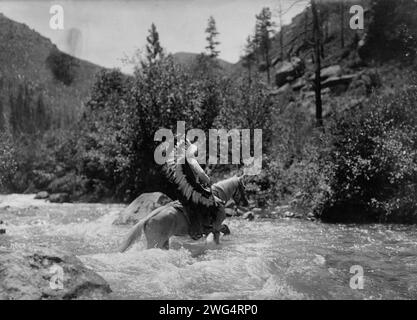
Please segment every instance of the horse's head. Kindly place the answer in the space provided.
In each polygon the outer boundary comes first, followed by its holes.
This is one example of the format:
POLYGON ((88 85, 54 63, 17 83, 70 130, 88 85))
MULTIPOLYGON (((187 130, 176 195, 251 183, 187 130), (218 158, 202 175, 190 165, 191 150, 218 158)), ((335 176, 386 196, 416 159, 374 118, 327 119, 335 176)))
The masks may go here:
MULTIPOLYGON (((224 180, 212 185, 212 189, 215 196, 226 202, 232 198, 237 205, 249 206, 249 204, 247 199, 245 195, 244 177, 234 176, 225 180, 224 180)), ((225 207, 222 205, 217 207, 216 213, 212 222, 212 228, 210 225, 210 231, 214 230, 213 233, 215 242, 219 244, 219 236, 222 229, 222 221, 226 218, 225 207)))
POLYGON ((248 206, 248 201, 245 195, 245 191, 244 176, 236 176, 236 175, 232 177, 221 181, 212 185, 212 189, 215 196, 226 202, 232 198, 237 205, 248 206))
POLYGON ((237 205, 248 206, 249 204, 245 194, 246 188, 244 182, 244 175, 237 177, 238 181, 237 187, 233 194, 232 198, 237 205))

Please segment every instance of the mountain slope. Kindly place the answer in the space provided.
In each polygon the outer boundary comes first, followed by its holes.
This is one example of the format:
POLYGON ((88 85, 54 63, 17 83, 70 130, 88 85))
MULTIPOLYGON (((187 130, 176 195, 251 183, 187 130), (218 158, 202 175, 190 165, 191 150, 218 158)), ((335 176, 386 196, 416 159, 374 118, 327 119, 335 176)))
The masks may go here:
MULTIPOLYGON (((175 61, 180 64, 185 66, 189 66, 193 64, 198 56, 200 55, 196 53, 182 52, 177 52, 172 55, 175 61)), ((234 64, 218 58, 217 60, 219 64, 226 74, 230 74, 233 70, 234 68, 234 64)))
MULTIPOLYGON (((349 21, 352 16, 349 12, 350 7, 355 4, 360 4, 365 10, 366 27, 369 21, 366 13, 369 6, 369 0, 345 0, 342 7, 340 1, 321 1, 319 5, 319 15, 322 43, 322 67, 329 66, 335 64, 349 64, 352 59, 346 59, 354 54, 356 49, 357 43, 364 35, 366 31, 360 30, 352 30, 349 26, 349 21), (343 27, 344 44, 342 47, 341 35, 343 27)), ((313 59, 313 21, 312 16, 311 7, 309 4, 303 11, 292 18, 290 23, 282 26, 282 30, 272 35, 269 54, 271 58, 272 67, 271 74, 273 75, 282 65, 282 60, 289 61, 291 57, 298 57, 306 63, 307 70, 311 71, 314 66, 313 59), (283 48, 282 49, 283 57, 281 57, 281 32, 283 48)), ((247 72, 241 59, 235 66, 236 72, 236 76, 243 72, 247 72)), ((259 53, 260 65, 265 65, 263 57, 259 53)), ((273 21, 278 24, 278 20, 273 21)))
POLYGON ((48 121, 52 127, 62 127, 76 120, 88 95, 96 73, 103 68, 88 62, 72 57, 58 50, 52 42, 24 24, 18 23, 6 17, 0 13, 0 105, 11 130, 17 129, 25 131, 25 125, 17 125, 18 122, 29 121, 34 118, 37 108, 44 108, 42 112, 50 116, 43 121, 48 121))

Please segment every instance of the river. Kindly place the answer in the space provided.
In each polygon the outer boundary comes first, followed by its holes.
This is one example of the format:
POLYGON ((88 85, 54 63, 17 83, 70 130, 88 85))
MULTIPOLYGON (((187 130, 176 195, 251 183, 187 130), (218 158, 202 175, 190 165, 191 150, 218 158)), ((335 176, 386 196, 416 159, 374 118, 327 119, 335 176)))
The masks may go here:
POLYGON ((130 228, 111 224, 125 206, 117 204, 52 204, 39 200, 33 200, 33 195, 9 195, 0 197, 0 219, 5 221, 7 233, 0 236, 0 246, 18 248, 34 244, 62 248, 75 254, 88 266, 105 278, 113 290, 112 298, 117 299, 417 299, 417 227, 400 225, 356 225, 328 224, 290 219, 259 219, 251 222, 236 218, 226 221, 233 234, 221 237, 221 243, 218 247, 211 241, 193 241, 189 239, 176 237, 171 240, 171 250, 167 251, 156 249, 146 250, 143 238, 126 253, 117 253, 117 247, 130 228), (350 287, 350 279, 355 275, 349 271, 355 265, 364 269, 363 289, 350 287))

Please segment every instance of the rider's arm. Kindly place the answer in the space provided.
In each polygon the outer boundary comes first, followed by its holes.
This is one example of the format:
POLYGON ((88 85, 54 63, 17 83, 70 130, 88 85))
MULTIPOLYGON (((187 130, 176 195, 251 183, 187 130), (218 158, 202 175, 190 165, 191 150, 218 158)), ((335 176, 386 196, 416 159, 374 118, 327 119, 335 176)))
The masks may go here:
POLYGON ((208 176, 201 167, 195 157, 196 153, 198 149, 194 144, 190 144, 186 151, 186 159, 191 168, 192 169, 195 176, 198 180, 206 184, 212 184, 210 183, 210 179, 208 176))

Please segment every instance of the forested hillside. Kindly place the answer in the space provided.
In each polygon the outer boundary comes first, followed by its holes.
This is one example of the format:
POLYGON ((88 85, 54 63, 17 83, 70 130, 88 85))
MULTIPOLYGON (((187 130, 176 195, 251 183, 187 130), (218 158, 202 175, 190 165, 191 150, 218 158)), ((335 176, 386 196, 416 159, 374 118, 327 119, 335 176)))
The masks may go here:
POLYGON ((0 13, 0 102, 1 126, 8 126, 13 134, 28 133, 32 134, 51 128, 60 128, 67 127, 77 120, 80 116, 94 80, 94 76, 101 68, 91 63, 77 59, 60 51, 52 42, 27 26, 9 19, 0 13))

